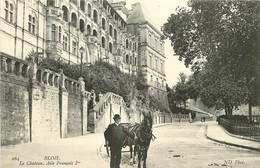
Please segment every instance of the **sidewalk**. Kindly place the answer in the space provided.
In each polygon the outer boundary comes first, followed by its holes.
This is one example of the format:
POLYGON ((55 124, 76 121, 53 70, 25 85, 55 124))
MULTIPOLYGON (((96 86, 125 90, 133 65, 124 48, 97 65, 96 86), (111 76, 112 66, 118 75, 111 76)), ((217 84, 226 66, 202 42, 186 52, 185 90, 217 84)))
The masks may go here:
POLYGON ((20 145, 10 146, 1 146, 1 167, 6 168, 14 168, 18 167, 25 168, 37 168, 41 167, 61 168, 65 167, 68 168, 104 168, 110 166, 100 158, 99 159, 98 151, 100 144, 104 144, 104 138, 102 133, 96 134, 91 134, 84 136, 72 138, 61 139, 59 140, 47 141, 39 143, 29 143, 20 145))
POLYGON ((252 150, 259 151, 260 153, 260 142, 250 140, 242 139, 243 137, 240 136, 240 137, 229 133, 221 126, 216 122, 209 122, 209 124, 207 126, 206 137, 211 140, 233 146, 240 147, 252 150))

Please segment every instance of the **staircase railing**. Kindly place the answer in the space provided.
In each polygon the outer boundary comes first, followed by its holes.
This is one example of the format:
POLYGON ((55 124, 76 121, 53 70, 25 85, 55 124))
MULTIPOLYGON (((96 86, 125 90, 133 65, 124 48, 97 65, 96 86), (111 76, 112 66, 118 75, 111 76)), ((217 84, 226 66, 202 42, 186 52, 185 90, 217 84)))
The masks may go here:
POLYGON ((101 116, 104 111, 109 105, 111 103, 120 105, 122 108, 126 109, 126 105, 122 97, 118 95, 111 92, 107 92, 109 93, 106 93, 96 105, 93 110, 96 114, 96 119, 97 119, 101 116))

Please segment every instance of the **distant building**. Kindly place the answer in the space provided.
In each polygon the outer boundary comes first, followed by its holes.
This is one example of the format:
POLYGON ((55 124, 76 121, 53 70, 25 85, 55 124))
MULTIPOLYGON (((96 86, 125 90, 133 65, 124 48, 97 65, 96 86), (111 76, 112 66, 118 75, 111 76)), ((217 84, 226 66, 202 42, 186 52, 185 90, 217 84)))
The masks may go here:
POLYGON ((156 97, 167 102, 165 70, 165 66, 164 43, 161 39, 161 34, 151 23, 148 18, 146 12, 140 3, 133 4, 131 10, 128 10, 124 1, 117 2, 102 0, 1 0, 1 52, 15 57, 21 59, 25 59, 32 50, 45 56, 64 61, 73 64, 79 64, 81 60, 81 56, 83 56, 83 63, 93 63, 98 60, 106 61, 118 67, 125 73, 136 74, 139 69, 144 75, 150 87, 149 92, 156 97))

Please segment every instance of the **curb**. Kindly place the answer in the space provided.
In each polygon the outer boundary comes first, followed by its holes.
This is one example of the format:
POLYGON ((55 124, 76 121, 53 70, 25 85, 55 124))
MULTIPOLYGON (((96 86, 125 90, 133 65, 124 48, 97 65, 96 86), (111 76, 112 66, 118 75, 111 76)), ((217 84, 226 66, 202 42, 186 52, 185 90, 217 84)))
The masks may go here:
POLYGON ((259 152, 260 152, 260 149, 258 148, 256 148, 248 146, 241 145, 228 142, 219 140, 212 138, 207 135, 208 125, 206 127, 206 131, 205 135, 207 139, 220 143, 221 143, 232 146, 243 148, 256 151, 259 152))
POLYGON ((218 125, 222 127, 222 130, 223 128, 226 133, 227 134, 233 137, 241 139, 246 140, 257 142, 260 142, 260 140, 254 139, 248 137, 236 135, 229 132, 221 125, 218 125))

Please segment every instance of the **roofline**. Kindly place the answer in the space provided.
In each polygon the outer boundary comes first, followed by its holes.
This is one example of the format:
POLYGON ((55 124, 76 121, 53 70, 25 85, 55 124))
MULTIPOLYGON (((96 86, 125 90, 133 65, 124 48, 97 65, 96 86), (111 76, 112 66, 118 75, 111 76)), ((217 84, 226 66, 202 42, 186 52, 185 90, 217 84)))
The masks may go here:
MULTIPOLYGON (((135 23, 127 23, 127 25, 132 25, 132 24, 134 25, 138 25, 147 24, 155 31, 161 36, 163 36, 163 34, 156 28, 148 21, 143 21, 145 22, 135 23)), ((163 39, 162 41, 164 41, 163 39)))

